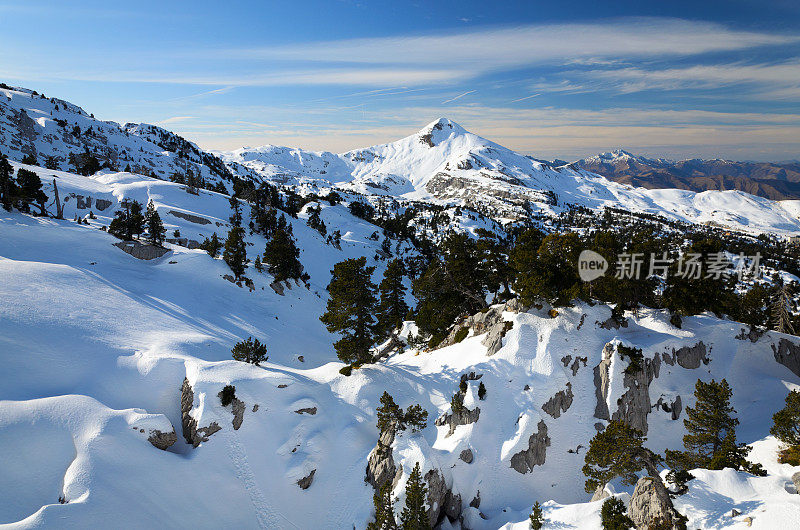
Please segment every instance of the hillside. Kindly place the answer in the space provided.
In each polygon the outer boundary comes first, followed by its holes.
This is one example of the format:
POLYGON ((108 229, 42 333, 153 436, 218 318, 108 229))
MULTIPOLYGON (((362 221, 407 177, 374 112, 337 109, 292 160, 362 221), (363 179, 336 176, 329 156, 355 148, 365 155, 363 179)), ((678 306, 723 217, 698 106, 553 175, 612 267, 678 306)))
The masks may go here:
MULTIPOLYGON (((49 182, 54 177, 66 202, 65 216, 85 215, 76 199, 112 202, 86 225, 1 211, 0 266, 3 274, 0 343, 5 369, 1 378, 2 491, 14 491, 14 503, 2 503, 0 521, 17 527, 50 526, 82 527, 106 524, 109 512, 125 527, 226 525, 242 527, 321 528, 364 527, 372 515, 372 488, 364 482, 369 456, 376 443, 375 412, 381 392, 388 390, 400 406, 418 403, 431 414, 426 428, 417 434, 398 433, 390 451, 404 478, 419 461, 440 503, 434 517, 449 528, 448 515, 468 528, 496 528, 526 519, 533 500, 546 501, 547 517, 586 528, 598 527, 600 502, 589 503, 580 469, 589 439, 608 418, 620 415, 646 429, 653 450, 680 446, 682 409, 691 405, 694 381, 727 378, 735 388, 734 405, 741 420, 738 437, 754 444, 770 475, 760 478, 729 470, 701 473, 678 503, 695 527, 738 525, 738 520, 719 521, 719 514, 735 508, 765 529, 776 519, 800 522, 800 498, 785 490, 796 468, 774 463, 776 444, 767 434, 771 414, 779 407, 788 388, 800 388, 796 354, 784 366, 775 361, 772 349, 799 339, 769 332, 754 342, 744 338, 743 325, 705 315, 685 319, 682 329, 675 329, 662 311, 646 310, 619 329, 603 327, 611 308, 578 304, 551 318, 545 308, 526 311, 513 304, 491 308, 481 329, 473 325, 464 341, 434 350, 409 349, 343 377, 328 334, 317 319, 324 309, 329 268, 344 257, 375 254, 379 245, 369 238, 374 226, 351 216, 343 205, 322 207, 323 221, 343 232, 341 251, 330 246, 300 218, 291 221, 310 279, 310 289, 297 284, 276 293, 267 274, 250 273, 254 290, 226 281, 227 266, 202 252, 168 244, 169 253, 151 261, 139 260, 114 247, 115 239, 101 230, 123 198, 154 201, 170 230, 195 240, 226 229, 228 197, 211 192, 187 193, 181 185, 128 173, 105 172, 89 177, 31 167, 49 182), (472 373, 488 388, 485 400, 477 399, 477 379, 469 381, 463 406, 480 412, 476 421, 449 425, 450 401, 463 375, 472 373), (630 388, 621 375, 627 363, 617 354, 617 343, 642 348, 650 377, 643 387, 630 388), (230 346, 251 334, 267 342, 270 360, 258 367, 230 360, 230 346), (497 352, 488 356, 485 333, 511 322, 497 352), (226 384, 234 384, 241 408, 222 407, 217 395, 226 384), (632 393, 647 406, 617 409, 617 399, 632 393), (599 385, 595 368, 608 371, 608 385, 599 385), (166 452, 152 446, 170 438, 166 452)), ((254 254, 263 244, 263 237, 249 236, 254 254)), ((371 257, 378 279, 384 263, 371 257)), ((403 477, 396 490, 402 502, 403 477)))

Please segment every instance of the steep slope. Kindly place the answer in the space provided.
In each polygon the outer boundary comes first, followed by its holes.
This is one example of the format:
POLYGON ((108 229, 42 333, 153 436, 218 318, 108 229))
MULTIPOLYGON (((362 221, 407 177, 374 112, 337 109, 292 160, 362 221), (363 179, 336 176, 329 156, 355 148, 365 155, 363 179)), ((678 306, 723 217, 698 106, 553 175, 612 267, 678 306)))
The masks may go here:
POLYGON ((99 120, 74 104, 55 98, 48 98, 34 91, 0 84, 0 151, 11 159, 20 161, 26 156, 32 156, 44 167, 48 157, 52 157, 54 169, 71 170, 70 155, 80 158, 86 153, 90 153, 108 166, 166 179, 176 174, 185 175, 189 172, 211 184, 228 181, 233 177, 230 171, 217 157, 202 150, 196 145, 169 131, 153 125, 128 123, 122 126, 114 122, 99 120))
MULTIPOLYGON (((462 204, 490 214, 497 219, 524 219, 532 212, 552 216, 571 206, 581 206, 596 210, 613 207, 694 223, 712 222, 735 229, 756 233, 766 231, 789 234, 800 233, 800 220, 788 206, 739 191, 710 191, 698 193, 687 190, 651 190, 617 183, 595 173, 569 166, 554 167, 544 162, 517 153, 469 132, 450 120, 442 117, 417 133, 392 143, 352 151, 338 155, 267 146, 253 149, 246 148, 219 155, 227 162, 248 169, 264 178, 283 183, 298 183, 338 187, 363 193, 389 195, 452 204, 462 204)), ((634 158, 626 153, 623 158, 634 158)))
MULTIPOLYGON (((565 504, 586 502, 580 468, 588 440, 607 419, 619 415, 648 427, 649 445, 656 450, 678 446, 683 432, 681 409, 691 404, 694 381, 726 377, 733 385, 742 441, 757 442, 767 435, 770 418, 789 389, 800 388, 797 359, 798 338, 768 332, 755 342, 746 339, 741 325, 704 315, 684 319, 683 330, 670 326, 667 314, 646 310, 619 329, 603 325, 611 315, 608 306, 576 305, 551 318, 547 307, 525 311, 515 305, 498 306, 471 319, 465 340, 434 351, 409 350, 342 376, 327 333, 318 319, 326 303, 325 288, 333 262, 365 254, 380 276, 384 263, 373 258, 380 245, 369 237, 376 228, 351 216, 344 205, 322 207, 324 223, 343 234, 341 251, 334 248, 300 219, 290 219, 312 287, 293 286, 280 295, 271 288, 269 275, 247 271, 255 284, 252 291, 223 279, 228 267, 202 252, 169 244, 169 253, 150 261, 138 260, 112 245, 117 241, 100 229, 123 198, 153 199, 169 229, 193 240, 227 230, 228 198, 212 192, 187 193, 182 186, 134 174, 105 172, 89 178, 31 167, 68 198, 65 215, 86 217, 88 198, 111 202, 85 225, 0 211, 0 360, 5 368, 0 374, 0 490, 14 492, 15 503, 0 503, 0 522, 23 528, 107 526, 111 513, 117 527, 214 526, 302 528, 363 528, 371 516, 372 488, 364 481, 370 453, 378 440, 375 412, 380 394, 387 390, 402 407, 418 402, 431 416, 421 433, 399 432, 391 446, 395 466, 403 469, 394 491, 400 498, 408 472, 419 461, 436 498, 438 520, 454 513, 466 528, 493 528, 523 520, 534 499, 565 504), (258 367, 230 360, 230 346, 249 335, 266 342, 270 360, 258 367), (642 348, 647 369, 633 383, 623 374, 627 364, 615 348, 618 343, 642 348), (462 403, 477 415, 453 420, 450 402, 463 375, 473 373, 462 403), (234 384, 240 405, 222 407, 218 394, 226 384, 234 384), (174 431, 176 441, 164 452, 152 445, 174 431), (490 356, 484 343, 491 334, 497 347, 490 356), (480 381, 488 388, 484 401, 476 395, 480 381)), ((796 468, 774 465, 769 476, 755 482, 740 473, 723 481, 712 474, 700 476, 682 505, 700 524, 733 505, 761 521, 773 512, 800 521, 800 497, 781 490, 796 468), (736 502, 711 498, 706 483, 725 493, 729 485, 749 484, 757 501, 737 492, 736 502)), ((600 502, 564 507, 574 525, 596 527, 600 502)), ((264 247, 263 238, 248 236, 250 257, 264 247)), ((774 444, 763 449, 764 460, 775 461, 774 444)))

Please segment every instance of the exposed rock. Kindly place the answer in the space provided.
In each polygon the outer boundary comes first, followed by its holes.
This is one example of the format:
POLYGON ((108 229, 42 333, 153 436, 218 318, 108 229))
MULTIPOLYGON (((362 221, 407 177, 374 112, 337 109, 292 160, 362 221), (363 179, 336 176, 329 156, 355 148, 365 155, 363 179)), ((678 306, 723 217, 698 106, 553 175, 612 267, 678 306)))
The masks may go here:
POLYGON ((620 327, 624 328, 628 328, 628 323, 627 319, 618 320, 612 317, 610 317, 605 321, 601 323, 597 322, 600 328, 609 330, 612 329, 620 329, 620 327))
POLYGON ((277 295, 284 296, 284 283, 275 281, 271 283, 270 282, 270 286, 277 295))
POLYGON ((459 457, 461 460, 468 464, 472 463, 472 462, 474 458, 472 450, 468 448, 461 451, 459 457))
POLYGON ((647 476, 639 479, 629 503, 628 514, 637 528, 670 528, 679 529, 677 513, 674 509, 666 489, 657 485, 655 480, 661 480, 647 476))
POLYGON ((772 348, 775 360, 789 369, 796 375, 800 376, 800 345, 794 343, 784 338, 781 338, 776 349, 775 343, 772 344, 772 348))
POLYGON ((237 398, 233 398, 231 405, 234 416, 232 423, 234 430, 238 430, 243 422, 243 417, 245 410, 245 403, 237 398))
POLYGON ((259 404, 254 404, 252 410, 252 412, 257 412, 259 409, 259 404))
POLYGON ((104 211, 112 205, 112 201, 98 198, 95 202, 95 208, 100 211, 104 211))
POLYGON ((395 437, 395 433, 393 427, 381 432, 376 446, 369 454, 366 472, 365 482, 371 484, 375 490, 379 490, 382 485, 387 481, 395 477, 395 484, 398 478, 397 475, 401 475, 403 469, 398 469, 394 463, 391 447, 395 437))
POLYGON ((572 386, 570 382, 567 382, 567 387, 566 391, 563 390, 558 392, 552 397, 546 403, 542 405, 542 409, 547 413, 554 418, 559 418, 562 412, 566 412, 568 410, 572 403, 574 395, 572 391, 572 386))
POLYGON ((428 493, 428 515, 431 526, 435 527, 442 521, 445 515, 451 521, 455 521, 460 517, 462 509, 462 501, 460 495, 454 495, 447 485, 445 480, 441 473, 436 469, 432 469, 427 472, 424 477, 427 485, 428 493))
POLYGON ((317 407, 309 407, 307 408, 302 408, 295 411, 294 412, 298 414, 304 414, 315 415, 317 412, 317 407))
POLYGON ((478 509, 480 506, 481 501, 480 496, 480 491, 478 490, 475 497, 470 501, 469 506, 478 509))
POLYGON ((741 340, 749 340, 753 343, 756 343, 764 334, 764 332, 751 327, 747 331, 743 328, 741 328, 740 334, 735 337, 736 339, 741 340))
POLYGON ((791 478, 793 483, 794 483, 796 490, 796 492, 800 494, 800 472, 797 472, 793 474, 791 478))
POLYGON ((297 481, 297 485, 304 490, 308 489, 313 482, 314 477, 316 470, 316 468, 310 472, 310 474, 304 477, 297 481))
POLYGON ((618 347, 615 343, 607 343, 603 351, 603 359, 594 370, 594 379, 597 403, 594 416, 599 419, 610 420, 620 420, 645 434, 648 430, 647 415, 651 409, 649 394, 649 386, 653 379, 659 376, 661 356, 656 355, 651 359, 642 359, 637 370, 632 364, 623 372, 623 385, 627 390, 617 401, 617 410, 611 414, 608 409, 607 400, 608 396, 611 360, 618 347))
POLYGON ((591 502, 604 499, 610 497, 610 493, 606 489, 605 484, 602 484, 597 487, 591 499, 591 502))
POLYGON ((730 517, 733 518, 738 516, 742 513, 738 510, 734 508, 731 512, 730 517))
POLYGON ((605 429, 605 425, 601 422, 597 422, 594 424, 594 428, 599 432, 603 431, 605 429))
POLYGON ((671 420, 678 420, 682 411, 682 402, 681 397, 679 394, 672 403, 668 403, 663 400, 663 397, 660 397, 658 401, 652 407, 659 407, 665 412, 671 413, 671 420))
POLYGON ((672 353, 678 364, 680 366, 687 369, 695 369, 700 367, 701 362, 707 365, 709 361, 706 356, 706 346, 702 341, 694 346, 686 346, 676 350, 673 349, 672 353))
POLYGON ((158 449, 165 450, 174 444, 177 440, 177 435, 174 430, 165 433, 159 430, 151 430, 148 439, 149 442, 158 449))
POLYGON ((194 395, 193 390, 187 378, 185 378, 181 390, 181 408, 182 432, 186 442, 190 444, 194 447, 199 447, 200 443, 208 441, 209 437, 222 428, 215 422, 210 423, 207 427, 197 428, 197 420, 191 417, 190 413, 193 406, 194 395))
POLYGON ((138 241, 121 241, 114 244, 114 245, 137 259, 148 260, 159 258, 168 252, 168 249, 159 246, 144 244, 138 241))
POLYGON ((531 435, 529 439, 529 448, 511 456, 511 467, 518 472, 523 474, 533 470, 534 466, 544 464, 546 457, 546 447, 550 447, 550 439, 547 434, 547 426, 542 419, 537 426, 537 432, 531 435))
POLYGON ((198 224, 204 225, 213 223, 211 221, 205 218, 195 215, 184 212, 174 210, 170 210, 168 213, 176 217, 198 224))
POLYGON ((561 361, 562 363, 565 368, 568 367, 572 359, 572 357, 571 355, 567 355, 563 357, 562 356, 561 361))
POLYGON ((449 430, 445 437, 449 437, 454 433, 457 426, 471 424, 478 421, 480 414, 480 408, 478 407, 470 411, 467 407, 462 407, 457 411, 452 413, 448 413, 438 418, 435 422, 435 426, 449 426, 449 430))

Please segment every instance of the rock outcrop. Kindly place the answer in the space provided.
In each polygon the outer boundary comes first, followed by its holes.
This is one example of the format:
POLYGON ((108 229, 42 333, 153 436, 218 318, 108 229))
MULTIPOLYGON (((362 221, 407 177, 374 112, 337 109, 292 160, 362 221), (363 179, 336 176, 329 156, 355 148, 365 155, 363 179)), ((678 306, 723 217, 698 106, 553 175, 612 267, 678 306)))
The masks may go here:
POLYGON ((529 445, 527 449, 515 454, 511 458, 511 467, 520 473, 524 474, 533 470, 534 466, 544 464, 546 459, 546 448, 550 446, 551 441, 547 433, 547 426, 542 419, 537 426, 537 432, 531 435, 529 439, 529 445))
POLYGON ((503 312, 519 312, 523 310, 517 299, 513 299, 501 305, 496 305, 466 318, 453 328, 445 339, 438 345, 437 349, 455 344, 463 338, 463 333, 459 336, 459 331, 464 328, 473 330, 473 336, 486 334, 481 343, 487 347, 487 355, 493 355, 502 348, 502 340, 506 333, 510 330, 513 323, 503 319, 503 312))
POLYGON ((114 244, 114 245, 137 259, 146 260, 150 260, 162 257, 165 254, 169 251, 168 249, 154 245, 144 244, 138 241, 121 241, 114 244))
POLYGON ((371 484, 375 490, 379 490, 387 480, 392 480, 393 487, 402 475, 402 469, 398 469, 393 460, 392 447, 395 437, 395 430, 391 428, 381 432, 376 446, 369 454, 366 471, 365 482, 371 484))
POLYGON ((177 440, 177 435, 174 430, 167 432, 163 432, 159 430, 154 430, 150 431, 148 439, 149 442, 158 449, 165 450, 174 444, 177 440))
POLYGON ((310 474, 304 477, 297 481, 297 484, 301 489, 305 490, 309 488, 313 482, 314 477, 316 470, 315 469, 310 472, 310 474))
POLYGON ((182 211, 170 210, 168 213, 174 216, 188 221, 197 224, 205 225, 213 223, 211 221, 205 218, 192 214, 187 213, 182 211))
POLYGON ((436 527, 443 520, 445 516, 451 521, 455 521, 460 518, 462 509, 462 500, 460 495, 455 495, 447 485, 445 480, 440 471, 436 469, 431 469, 423 476, 426 482, 428 493, 427 499, 428 503, 428 515, 431 527, 436 527))
POLYGON ((449 430, 445 437, 451 436, 455 431, 457 426, 471 424, 478 421, 480 414, 480 407, 470 410, 463 406, 457 410, 439 417, 435 422, 435 426, 449 426, 449 430))
POLYGON ((474 458, 472 450, 468 448, 461 451, 459 457, 461 460, 468 464, 472 463, 472 462, 474 458))
POLYGON ((646 434, 648 429, 647 414, 652 410, 649 395, 649 386, 653 379, 658 377, 662 356, 656 355, 651 359, 642 359, 636 364, 630 364, 623 374, 623 385, 626 389, 625 393, 617 400, 617 410, 611 413, 607 404, 609 388, 611 363, 613 355, 618 351, 618 343, 607 343, 603 350, 603 359, 594 370, 595 391, 597 402, 594 416, 599 419, 608 420, 620 420, 646 434))
POLYGON ((186 442, 196 448, 203 442, 208 441, 209 437, 222 429, 216 422, 212 422, 206 427, 197 428, 197 420, 191 416, 191 410, 193 406, 194 396, 194 392, 192 387, 187 378, 185 378, 181 389, 181 408, 182 432, 186 442))
POLYGON ((542 409, 547 413, 554 418, 559 418, 562 412, 566 412, 568 410, 572 403, 574 396, 571 383, 567 381, 567 389, 559 391, 544 404, 542 405, 542 409))
POLYGON ((800 344, 796 344, 784 338, 781 338, 777 347, 772 343, 772 348, 775 360, 789 369, 796 375, 800 376, 800 344))
POLYGON ((659 488, 655 478, 647 476, 639 479, 636 485, 629 504, 628 515, 633 521, 637 529, 657 528, 662 529, 680 529, 680 517, 673 507, 667 491, 663 486, 659 488))

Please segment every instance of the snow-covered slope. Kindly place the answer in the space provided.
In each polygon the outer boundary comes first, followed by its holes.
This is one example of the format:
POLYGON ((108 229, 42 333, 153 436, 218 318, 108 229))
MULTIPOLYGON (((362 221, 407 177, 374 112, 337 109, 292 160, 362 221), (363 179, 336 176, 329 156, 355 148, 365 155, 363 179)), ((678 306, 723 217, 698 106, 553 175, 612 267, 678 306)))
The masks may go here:
MULTIPOLYGON (((616 183, 595 173, 567 166, 556 167, 517 153, 469 132, 450 120, 442 117, 417 133, 392 143, 352 151, 338 155, 271 146, 241 149, 219 154, 225 161, 248 169, 264 178, 284 183, 318 183, 326 186, 333 185, 367 194, 381 194, 465 205, 491 212, 498 218, 518 219, 527 215, 526 208, 547 213, 562 211, 568 205, 582 206, 597 210, 608 206, 694 223, 712 222, 752 233, 769 232, 785 234, 800 233, 800 219, 791 208, 784 208, 781 203, 737 191, 709 191, 700 193, 684 190, 652 190, 616 183)), ((621 152, 613 156, 633 158, 631 154, 621 152)))
POLYGON ((25 89, 0 85, 0 151, 13 160, 21 161, 25 156, 34 156, 42 167, 51 156, 58 169, 71 170, 69 155, 81 155, 89 151, 103 163, 121 169, 128 167, 135 172, 167 179, 177 173, 185 176, 189 171, 211 183, 230 180, 232 176, 228 168, 215 156, 202 150, 196 145, 169 131, 154 125, 129 123, 123 126, 113 122, 99 120, 74 104, 25 89))
MULTIPOLYGON (((701 528, 733 506, 762 526, 779 514, 791 526, 800 522, 800 498, 783 487, 797 468, 775 465, 775 443, 766 437, 771 416, 790 389, 800 388, 800 377, 776 361, 772 348, 783 340, 800 343, 800 339, 767 332, 756 343, 736 338, 743 326, 706 315, 684 319, 683 329, 672 328, 665 313, 645 311, 622 329, 601 327, 611 313, 607 306, 576 305, 551 319, 546 308, 522 312, 512 306, 494 308, 492 314, 512 323, 498 352, 488 357, 483 335, 472 331, 462 342, 428 352, 409 350, 342 376, 331 345, 334 339, 317 319, 324 310, 330 268, 342 259, 366 254, 378 280, 384 263, 373 258, 380 245, 369 238, 375 227, 351 216, 344 205, 321 207, 325 224, 342 232, 342 250, 331 247, 300 218, 290 220, 302 252, 300 258, 311 276, 310 289, 295 284, 281 296, 270 287, 271 276, 247 270, 255 285, 252 291, 223 279, 228 267, 203 252, 170 245, 170 253, 151 261, 138 260, 112 245, 117 241, 101 229, 123 198, 152 199, 169 229, 193 240, 227 231, 228 197, 210 192, 192 195, 179 185, 129 173, 103 172, 88 178, 29 166, 40 174, 51 197, 53 178, 67 201, 65 217, 86 216, 89 196, 97 218, 88 225, 0 211, 0 405, 0 491, 14 502, 0 502, 0 522, 17 527, 122 527, 363 528, 372 515, 372 489, 364 480, 368 457, 378 438, 375 413, 380 394, 387 390, 402 407, 418 402, 431 416, 421 433, 400 432, 392 446, 395 464, 405 470, 394 491, 400 496, 409 470, 419 461, 425 471, 436 470, 452 497, 459 496, 465 528, 496 528, 524 520, 533 501, 550 501, 547 514, 582 528, 598 528, 600 503, 588 503, 580 470, 588 441, 605 421, 596 415, 601 401, 615 414, 617 398, 627 391, 621 376, 626 364, 612 348, 617 342, 636 346, 660 369, 645 390, 650 407, 634 413, 647 421, 649 444, 656 451, 680 445, 683 415, 673 420, 678 395, 684 407, 691 404, 695 380, 726 377, 735 390, 734 403, 741 420, 739 439, 757 444, 759 458, 770 466, 771 475, 759 480, 732 471, 700 473, 679 505, 701 528), (477 422, 450 428, 433 422, 447 414, 462 375, 474 372, 487 387, 486 400, 477 398, 477 380, 469 381, 464 406, 481 409, 477 422), (266 342, 270 360, 258 367, 230 360, 230 346, 249 335, 266 342), (182 436, 188 418, 200 428, 216 425, 221 428, 195 449, 182 436), (545 456, 523 474, 512 465, 534 443, 545 456), (241 425, 231 406, 222 407, 218 394, 226 384, 235 384, 241 425), (608 366, 609 384, 599 403, 594 368, 608 366), (164 452, 147 441, 174 431, 178 440, 164 452), (546 404, 561 392, 572 396, 557 414, 546 404), (471 464, 459 457, 466 448, 473 452, 471 464), (479 507, 468 506, 481 492, 479 507), (111 203, 98 211, 97 199, 111 203)), ((265 246, 260 236, 248 236, 250 258, 265 246)), ((722 518, 713 525, 728 526, 740 523, 722 518)))

